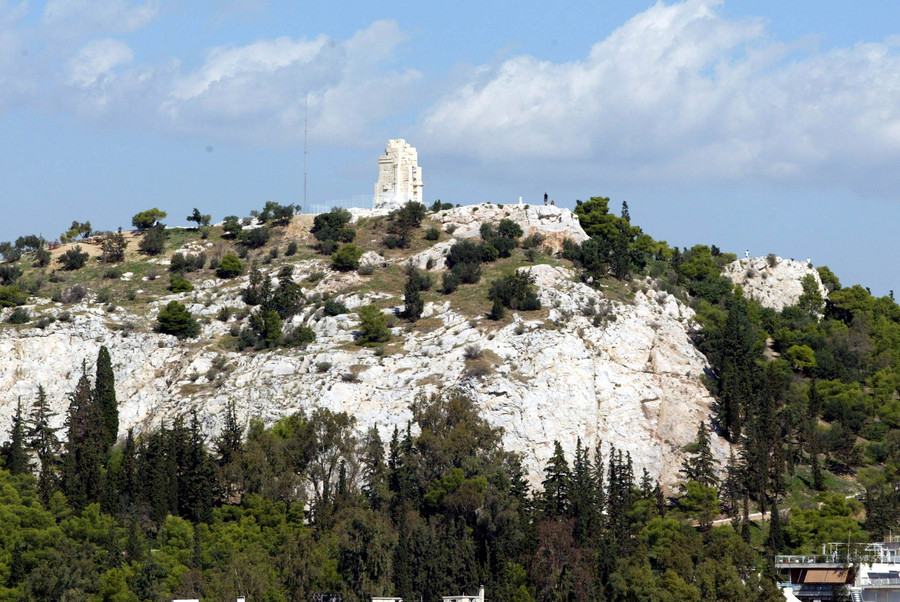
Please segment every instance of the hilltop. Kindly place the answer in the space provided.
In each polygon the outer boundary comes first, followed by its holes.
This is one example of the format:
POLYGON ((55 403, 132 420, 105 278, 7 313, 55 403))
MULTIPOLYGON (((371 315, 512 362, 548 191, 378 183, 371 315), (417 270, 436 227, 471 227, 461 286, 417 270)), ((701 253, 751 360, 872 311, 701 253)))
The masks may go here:
MULTIPOLYGON (((488 422, 504 428, 507 449, 520 453, 535 484, 558 439, 571 454, 578 437, 590 448, 599 443, 630 452, 638 471, 645 468, 668 487, 676 483, 684 447, 694 439, 700 422, 710 420, 712 400, 701 379, 707 364, 690 340, 694 311, 650 277, 592 287, 580 280, 572 262, 558 257, 566 240, 579 244, 588 238, 571 211, 555 207, 487 204, 429 212, 407 249, 387 249, 383 243, 387 217, 355 210, 351 223, 361 255, 359 269, 341 272, 314 250, 313 216, 297 215, 285 226, 271 228, 272 239, 243 258, 244 275, 220 279, 210 266, 242 248, 216 225, 202 235, 199 229, 169 229, 164 252, 148 257, 137 253, 135 232, 124 232, 128 245, 123 262, 111 266, 89 261, 81 270, 55 272, 25 307, 32 321, 0 329, 0 353, 12 360, 0 364, 0 412, 9 417, 18 398, 31 399, 37 383, 45 386, 60 425, 83 361, 91 371, 101 345, 109 347, 116 376, 121 436, 131 428, 141 433, 196 409, 208 438, 219 433, 227 405, 234 402, 242 425, 255 416, 269 424, 297 410, 322 407, 355 415, 361 431, 376 425, 385 439, 412 419, 410 406, 417 398, 458 388, 473 396, 488 422), (296 314, 284 322, 286 333, 303 325, 316 335, 305 347, 238 350, 239 336, 252 308, 243 301, 254 261, 260 277, 276 279, 286 265, 304 297, 296 314), (438 290, 450 248, 459 240, 480 240, 481 224, 497 225, 505 218, 522 227, 521 239, 541 242, 484 265, 480 281, 446 295, 438 290), (500 320, 488 319, 490 282, 518 271, 532 276, 542 308, 534 311, 510 311, 500 320), (198 336, 183 340, 153 330, 159 311, 173 300, 183 303, 202 323, 198 336), (388 317, 392 340, 374 349, 353 344, 359 330, 358 308, 374 302, 388 317), (414 324, 401 318, 405 267, 411 263, 436 280, 423 294, 424 312, 414 324), (166 288, 175 254, 192 259, 205 255, 204 267, 182 273, 194 290, 175 294, 166 288), (63 299, 84 286, 83 298, 67 303, 63 299), (325 304, 342 305, 346 313, 333 314, 325 304), (284 254, 293 242, 297 252, 284 254)), ((54 259, 78 244, 94 258, 101 253, 98 239, 55 248, 54 259)), ((715 437, 717 457, 724 462, 728 445, 715 437)), ((23 278, 40 278, 39 270, 31 270, 23 278)), ((5 321, 14 309, 8 308, 0 316, 5 321)))

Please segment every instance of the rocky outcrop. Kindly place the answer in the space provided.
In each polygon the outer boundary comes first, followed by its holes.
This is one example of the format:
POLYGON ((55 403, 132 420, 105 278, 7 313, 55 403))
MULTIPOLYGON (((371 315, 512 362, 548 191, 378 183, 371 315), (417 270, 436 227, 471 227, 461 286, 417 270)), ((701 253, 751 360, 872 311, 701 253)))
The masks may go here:
POLYGON ((767 257, 757 257, 740 259, 725 266, 723 275, 742 287, 745 296, 758 302, 763 306, 779 311, 788 306, 795 305, 803 292, 802 281, 805 276, 810 275, 814 278, 823 299, 827 298, 827 291, 821 281, 818 273, 811 264, 790 259, 784 259, 772 255, 767 257))
POLYGON ((485 203, 477 205, 460 207, 438 212, 431 218, 443 224, 444 230, 452 233, 456 238, 471 238, 478 237, 480 228, 483 223, 498 223, 502 218, 510 219, 520 225, 525 237, 538 233, 544 236, 544 246, 555 252, 561 251, 564 239, 568 238, 577 243, 581 243, 588 238, 578 221, 577 216, 570 210, 554 206, 515 204, 501 205, 485 203))
MULTIPOLYGON (((411 418, 410 403, 419 396, 458 387, 472 395, 491 424, 503 427, 506 447, 523 455, 532 483, 536 483, 557 439, 571 456, 578 436, 588 448, 598 443, 630 452, 638 473, 644 468, 670 486, 677 481, 683 446, 694 440, 699 422, 708 419, 712 401, 700 379, 707 363, 688 337, 693 312, 673 297, 654 290, 649 282, 639 285, 631 302, 609 300, 602 292, 576 281, 571 270, 547 265, 525 267, 535 278, 544 310, 514 314, 506 325, 454 312, 449 301, 426 304, 427 329, 394 328, 395 342, 384 355, 352 345, 357 321, 354 313, 329 317, 311 303, 291 324, 305 324, 315 331, 318 339, 306 349, 240 353, 223 351, 217 342, 233 325, 214 319, 221 306, 239 306, 240 284, 212 279, 201 283, 193 293, 169 296, 148 304, 146 311, 129 314, 120 308, 111 313, 87 304, 65 307, 50 303, 39 309, 44 316, 68 311, 70 318, 45 327, 0 328, 0 415, 11 416, 18 398, 30 406, 38 384, 44 385, 57 413, 56 425, 60 427, 83 361, 91 373, 100 345, 107 345, 112 356, 120 405, 120 436, 130 428, 141 431, 197 408, 207 435, 218 433, 226 404, 234 402, 243 421, 256 417, 270 423, 294 411, 322 407, 355 415, 361 430, 376 425, 386 441, 394 427, 403 428, 411 418), (207 322, 197 339, 185 342, 149 331, 157 311, 171 299, 180 299, 207 322), (467 348, 481 351, 477 366, 465 358, 467 348)), ((326 273, 307 293, 332 292, 351 309, 389 295, 365 293, 360 275, 328 272, 323 259, 298 262, 294 275, 298 282, 318 270, 326 273)), ((725 443, 714 437, 715 452, 721 460, 727 456, 725 443)))

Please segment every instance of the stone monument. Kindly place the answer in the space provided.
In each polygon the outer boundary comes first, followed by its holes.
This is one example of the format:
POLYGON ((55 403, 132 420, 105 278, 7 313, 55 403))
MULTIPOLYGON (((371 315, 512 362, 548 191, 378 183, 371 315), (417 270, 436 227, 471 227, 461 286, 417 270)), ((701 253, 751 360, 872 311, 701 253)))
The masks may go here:
POLYGON ((385 209, 391 210, 401 207, 409 201, 413 201, 424 204, 423 195, 422 169, 417 164, 417 150, 402 139, 388 140, 384 156, 379 157, 379 177, 375 187, 373 206, 374 210, 385 209))

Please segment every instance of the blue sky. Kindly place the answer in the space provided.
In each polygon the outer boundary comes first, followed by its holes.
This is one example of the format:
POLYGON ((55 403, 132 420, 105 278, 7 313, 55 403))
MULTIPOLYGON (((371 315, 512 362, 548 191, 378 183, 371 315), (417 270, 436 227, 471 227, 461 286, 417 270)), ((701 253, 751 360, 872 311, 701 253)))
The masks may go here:
POLYGON ((563 207, 593 195, 610 196, 614 210, 627 200, 634 221, 656 237, 681 246, 704 242, 738 253, 777 254, 831 266, 845 284, 862 283, 879 295, 900 287, 896 226, 900 221, 900 11, 893 2, 689 0, 685 2, 518 2, 393 3, 242 0, 53 0, 45 1, 0 0, 0 241, 33 231, 55 239, 74 218, 104 229, 127 226, 135 212, 155 205, 170 213, 169 224, 180 225, 195 206, 219 219, 228 214, 245 215, 268 200, 302 202, 304 100, 309 98, 309 203, 371 193, 386 139, 404 137, 419 150, 427 200, 513 202, 519 196, 538 203, 545 191, 563 207))

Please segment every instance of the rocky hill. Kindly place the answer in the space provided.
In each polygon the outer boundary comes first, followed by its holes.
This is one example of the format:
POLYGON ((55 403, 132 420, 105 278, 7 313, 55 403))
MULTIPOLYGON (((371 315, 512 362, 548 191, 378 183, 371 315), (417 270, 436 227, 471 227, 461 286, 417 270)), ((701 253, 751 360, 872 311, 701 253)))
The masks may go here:
POLYGON ((725 266, 724 275, 741 287, 747 297, 758 302, 763 306, 779 311, 788 306, 796 304, 803 292, 802 281, 805 276, 812 276, 822 298, 827 298, 827 291, 817 272, 810 263, 789 259, 783 259, 773 254, 765 257, 754 257, 737 260, 725 266))
MULTIPOLYGON (((417 240, 410 249, 387 252, 378 246, 378 216, 356 211, 357 241, 367 251, 361 261, 370 268, 359 272, 335 272, 326 258, 306 249, 293 256, 270 256, 260 269, 274 276, 284 264, 294 265, 293 281, 300 285, 308 301, 286 328, 302 324, 314 330, 317 339, 305 348, 237 351, 232 344, 248 276, 225 280, 204 269, 189 293, 167 294, 146 271, 165 270, 167 258, 125 264, 110 288, 124 292, 115 305, 100 291, 71 304, 33 296, 26 307, 34 319, 27 324, 0 326, 0 412, 6 425, 18 399, 29 405, 39 384, 44 385, 61 422, 83 361, 91 371, 101 345, 107 345, 113 359, 120 410, 120 437, 131 427, 140 432, 196 408, 209 438, 220 430, 226 404, 233 402, 243 423, 256 416, 269 423, 298 410, 322 407, 355 415, 361 430, 375 424, 386 440, 395 427, 404 428, 411 417, 410 403, 418 397, 459 387, 474 398, 491 424, 504 428, 506 448, 520 453, 535 484, 558 439, 571 457, 578 436, 590 448, 598 442, 631 452, 637 474, 644 468, 670 486, 677 480, 684 447, 695 438, 699 422, 709 419, 712 400, 701 380, 707 361, 692 345, 693 310, 646 279, 592 288, 579 281, 570 263, 554 257, 566 237, 579 242, 587 237, 570 211, 554 207, 480 205, 439 211, 428 218, 442 232, 438 241, 417 240), (392 316, 403 307, 403 268, 409 261, 437 275, 445 267, 443 259, 456 238, 478 237, 480 224, 504 218, 520 223, 525 234, 542 233, 546 251, 530 261, 518 254, 486 267, 482 283, 447 295, 428 291, 423 317, 415 325, 392 317, 392 342, 377 349, 353 345, 358 325, 357 307, 374 301, 392 316), (500 322, 487 319, 486 291, 490 280, 518 269, 533 274, 543 309, 509 313, 500 322), (200 336, 184 341, 152 331, 157 313, 171 300, 181 300, 203 323, 200 336), (349 313, 326 316, 322 301, 326 296, 345 304, 349 313)), ((311 216, 297 216, 272 243, 310 245, 311 216)), ((185 236, 168 251, 220 253, 223 241, 185 236)), ((725 442, 714 437, 714 451, 721 460, 728 456, 725 442)), ((13 309, 4 309, 0 317, 4 323, 13 309)))

